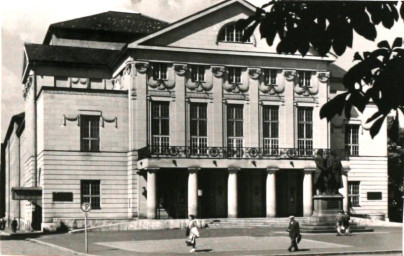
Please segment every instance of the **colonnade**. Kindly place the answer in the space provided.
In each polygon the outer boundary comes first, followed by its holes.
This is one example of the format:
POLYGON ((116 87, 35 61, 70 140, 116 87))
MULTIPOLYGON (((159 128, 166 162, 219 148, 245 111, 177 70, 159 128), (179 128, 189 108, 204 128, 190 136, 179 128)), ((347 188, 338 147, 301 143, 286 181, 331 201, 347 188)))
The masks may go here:
MULTIPOLYGON (((228 170, 227 210, 228 218, 238 218, 238 196, 237 175, 241 168, 230 167, 228 170)), ((277 168, 266 168, 266 217, 276 217, 276 173, 280 170, 277 168)), ((157 197, 157 189, 156 174, 160 168, 147 168, 147 219, 156 219, 157 197)), ((198 211, 198 173, 201 168, 188 168, 188 215, 192 214, 196 216, 198 211)), ((303 215, 307 217, 312 215, 313 211, 313 177, 314 169, 304 169, 303 188, 303 215)), ((343 176, 343 182, 344 188, 341 192, 344 197, 344 210, 347 210, 348 206, 348 199, 347 188, 348 184, 347 179, 347 173, 345 172, 343 176)))

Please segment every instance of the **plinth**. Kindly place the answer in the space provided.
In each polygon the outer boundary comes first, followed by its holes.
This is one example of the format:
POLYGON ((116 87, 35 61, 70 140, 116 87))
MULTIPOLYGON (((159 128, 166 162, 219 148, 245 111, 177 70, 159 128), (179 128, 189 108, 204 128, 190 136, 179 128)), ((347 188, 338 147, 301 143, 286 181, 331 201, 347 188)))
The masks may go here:
POLYGON ((340 211, 343 209, 343 196, 339 194, 334 195, 317 195, 313 196, 314 208, 313 215, 309 218, 309 222, 318 223, 328 223, 332 222, 335 226, 335 220, 338 213, 340 211))
MULTIPOLYGON (((331 233, 336 232, 336 218, 339 211, 343 210, 343 196, 339 194, 334 195, 317 195, 313 196, 314 207, 313 214, 307 222, 303 222, 301 226, 301 232, 312 233, 331 233)), ((350 222, 351 232, 371 232, 374 230, 366 227, 360 226, 359 227, 356 223, 350 222)))

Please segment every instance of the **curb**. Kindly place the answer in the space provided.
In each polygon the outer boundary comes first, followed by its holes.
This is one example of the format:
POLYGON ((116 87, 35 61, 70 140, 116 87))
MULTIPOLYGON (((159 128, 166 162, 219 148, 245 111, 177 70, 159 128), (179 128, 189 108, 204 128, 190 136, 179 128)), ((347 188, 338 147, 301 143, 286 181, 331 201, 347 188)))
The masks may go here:
MULTIPOLYGON (((400 253, 403 251, 401 250, 381 250, 379 251, 354 251, 348 252, 350 251, 340 252, 328 252, 308 253, 301 253, 297 252, 296 255, 313 256, 324 255, 328 256, 341 255, 368 255, 387 254, 400 253)), ((290 253, 283 253, 279 254, 263 254, 259 256, 270 256, 268 255, 275 256, 289 256, 292 254, 290 253)), ((254 255, 249 255, 252 256, 254 255)))
POLYGON ((25 239, 31 242, 40 244, 55 248, 62 250, 67 251, 74 254, 82 256, 96 256, 96 255, 79 252, 69 249, 68 248, 57 245, 50 243, 44 242, 40 240, 34 239, 25 239))

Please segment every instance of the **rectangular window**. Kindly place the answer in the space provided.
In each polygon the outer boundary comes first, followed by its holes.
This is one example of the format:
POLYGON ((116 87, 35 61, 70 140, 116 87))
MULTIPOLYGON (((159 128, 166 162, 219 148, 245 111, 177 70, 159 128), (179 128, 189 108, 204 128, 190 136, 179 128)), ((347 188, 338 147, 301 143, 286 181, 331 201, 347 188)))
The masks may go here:
POLYGON ((349 206, 353 207, 358 206, 360 206, 360 182, 358 181, 349 181, 348 184, 348 192, 349 206))
POLYGON ((197 65, 192 65, 191 68, 191 76, 192 82, 197 82, 195 81, 201 82, 205 81, 205 66, 197 65))
POLYGON ((263 137, 264 155, 278 155, 279 143, 279 106, 263 106, 263 137))
POLYGON ((241 68, 239 67, 229 67, 228 70, 229 71, 228 76, 229 79, 228 80, 229 83, 241 83, 241 68))
POLYGON ((277 70, 271 69, 264 69, 264 83, 267 85, 271 84, 272 85, 276 85, 277 83, 277 70))
POLYGON ((100 137, 99 138, 100 117, 98 116, 93 116, 82 115, 80 116, 81 144, 81 151, 91 151, 89 152, 99 151, 99 147, 100 137))
POLYGON ((92 209, 100 209, 100 180, 81 180, 81 203, 90 203, 92 209))
POLYGON ((299 82, 299 86, 302 87, 310 87, 311 85, 311 72, 309 71, 299 71, 298 74, 299 82))
POLYGON ((230 152, 230 156, 241 156, 239 153, 243 151, 237 150, 243 147, 243 105, 228 105, 227 108, 227 126, 228 148, 230 152))
POLYGON ((350 156, 358 156, 359 154, 359 125, 346 125, 345 130, 345 146, 346 152, 348 152, 350 156))
POLYGON ((169 102, 152 102, 151 124, 152 140, 153 153, 163 153, 167 151, 169 146, 169 131, 170 133, 169 126, 169 102))
POLYGON ((190 108, 190 124, 191 146, 191 154, 207 154, 207 104, 201 103, 191 103, 190 108))
POLYGON ((156 80, 167 80, 167 64, 165 63, 154 63, 152 64, 153 70, 153 79, 156 80))
POLYGON ((298 138, 298 152, 299 156, 308 156, 313 155, 313 109, 309 107, 300 107, 296 110, 298 110, 297 122, 298 128, 297 126, 298 138))

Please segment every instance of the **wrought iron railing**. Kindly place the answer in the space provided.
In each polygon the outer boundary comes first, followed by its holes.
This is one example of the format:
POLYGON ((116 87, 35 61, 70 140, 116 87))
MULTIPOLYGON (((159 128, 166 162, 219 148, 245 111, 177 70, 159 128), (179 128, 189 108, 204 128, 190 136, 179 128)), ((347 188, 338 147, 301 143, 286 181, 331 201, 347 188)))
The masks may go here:
MULTIPOLYGON (((313 159, 317 153, 318 149, 290 148, 276 148, 254 147, 210 147, 172 146, 160 146, 150 145, 139 150, 139 159, 150 158, 195 158, 199 159, 203 158, 210 159, 266 159, 264 158, 273 159, 313 159)), ((346 160, 349 156, 347 150, 343 149, 334 150, 341 160, 346 160)), ((321 149, 325 158, 330 154, 330 149, 321 149)))

